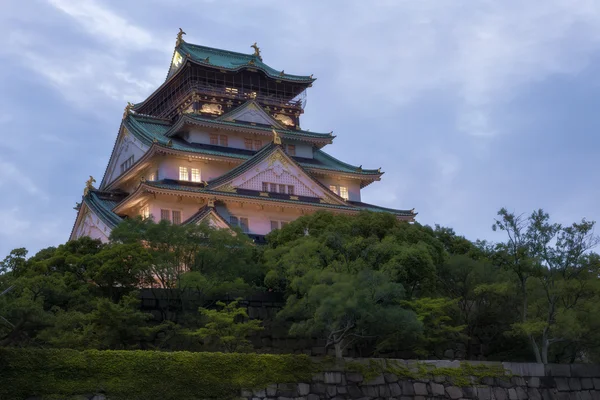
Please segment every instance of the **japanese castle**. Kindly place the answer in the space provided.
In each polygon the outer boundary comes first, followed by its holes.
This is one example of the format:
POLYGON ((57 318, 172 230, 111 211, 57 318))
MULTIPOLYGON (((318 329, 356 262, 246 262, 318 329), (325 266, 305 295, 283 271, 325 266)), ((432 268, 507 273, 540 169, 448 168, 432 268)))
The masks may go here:
POLYGON ((181 37, 186 33, 180 30, 166 80, 142 103, 126 105, 118 135, 103 178, 97 189, 93 185, 95 181, 91 176, 87 183, 70 239, 86 236, 107 241, 111 231, 123 219, 139 216, 169 221, 175 224, 196 224, 204 221, 217 228, 239 227, 258 243, 264 241, 264 235, 303 215, 322 210, 338 213, 354 214, 364 210, 393 213, 399 220, 414 221, 416 214, 414 210, 395 210, 361 202, 361 189, 380 179, 383 173, 380 169, 368 169, 345 163, 326 153, 322 148, 332 143, 335 137, 332 132, 320 133, 302 129, 299 121, 305 105, 305 92, 316 80, 311 76, 292 75, 264 64, 259 47, 254 43, 251 55, 186 43, 181 37))

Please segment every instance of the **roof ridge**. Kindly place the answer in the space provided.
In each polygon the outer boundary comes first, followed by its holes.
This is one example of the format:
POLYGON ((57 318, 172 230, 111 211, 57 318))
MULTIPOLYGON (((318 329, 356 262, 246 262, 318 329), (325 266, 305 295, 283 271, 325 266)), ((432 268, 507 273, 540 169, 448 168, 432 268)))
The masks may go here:
POLYGON ((205 50, 209 52, 218 53, 225 53, 230 54, 235 56, 239 56, 247 58, 251 58, 258 59, 258 57, 252 54, 249 54, 222 49, 201 45, 196 44, 183 41, 179 48, 183 46, 184 45, 199 48, 205 50))
POLYGON ((318 149, 314 152, 318 152, 321 154, 325 157, 328 158, 333 161, 339 163, 348 168, 358 170, 359 168, 364 172, 372 171, 381 173, 379 169, 364 169, 363 170, 361 166, 356 166, 342 161, 336 158, 320 149, 318 149))

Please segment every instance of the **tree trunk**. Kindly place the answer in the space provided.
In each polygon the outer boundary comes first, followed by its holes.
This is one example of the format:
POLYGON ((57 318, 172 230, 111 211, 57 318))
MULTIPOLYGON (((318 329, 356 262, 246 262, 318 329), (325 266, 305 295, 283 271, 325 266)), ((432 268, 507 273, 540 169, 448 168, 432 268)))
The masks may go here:
POLYGON ((337 341, 339 342, 334 343, 335 354, 337 359, 339 359, 343 358, 343 350, 342 341, 337 341))

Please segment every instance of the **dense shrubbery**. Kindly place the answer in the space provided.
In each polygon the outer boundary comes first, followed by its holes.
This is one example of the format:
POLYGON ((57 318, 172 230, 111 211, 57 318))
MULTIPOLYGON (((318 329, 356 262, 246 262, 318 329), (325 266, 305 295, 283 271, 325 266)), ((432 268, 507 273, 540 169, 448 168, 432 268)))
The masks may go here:
POLYGON ((111 399, 136 400, 149 399, 178 400, 208 398, 218 398, 229 399, 239 395, 240 389, 263 388, 274 382, 294 382, 309 381, 315 368, 307 356, 176 352, 134 351, 77 351, 73 350, 5 349, 0 348, 0 399, 18 399, 33 396, 46 398, 50 395, 61 400, 75 394, 104 393, 111 399))
POLYGON ((269 235, 267 247, 255 246, 246 236, 204 226, 181 226, 130 219, 115 229, 108 244, 84 238, 41 251, 28 259, 25 249, 15 249, 0 265, 0 292, 6 291, 0 298, 0 346, 34 346, 91 349, 226 350, 247 348, 246 335, 259 328, 257 324, 242 326, 245 312, 232 306, 205 304, 202 312, 186 303, 187 294, 202 298, 233 298, 263 290, 282 293, 288 302, 277 318, 289 326, 290 335, 320 337, 339 354, 359 341, 369 341, 378 354, 402 350, 416 357, 438 358, 451 348, 467 359, 481 356, 491 359, 565 362, 598 360, 600 341, 600 258, 590 251, 599 240, 593 233, 593 223, 584 221, 565 227, 550 222, 548 215, 539 210, 526 219, 501 210, 494 227, 507 233, 505 243, 470 242, 447 228, 424 226, 397 221, 391 214, 375 213, 345 216, 322 213, 306 216, 269 235), (160 322, 140 311, 137 289, 159 285, 167 297, 160 322))

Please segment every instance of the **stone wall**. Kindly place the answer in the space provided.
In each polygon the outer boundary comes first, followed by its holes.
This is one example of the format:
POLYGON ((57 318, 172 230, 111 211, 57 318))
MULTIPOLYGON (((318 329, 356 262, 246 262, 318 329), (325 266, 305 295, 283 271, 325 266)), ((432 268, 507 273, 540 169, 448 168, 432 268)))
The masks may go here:
MULTIPOLYGON (((420 366, 426 365, 443 374, 423 374, 428 376, 409 378, 386 372, 365 378, 365 373, 344 371, 343 367, 332 367, 314 376, 311 382, 274 384, 262 389, 241 391, 241 397, 250 400, 276 400, 361 399, 365 400, 373 399, 423 400, 436 399, 527 400, 600 400, 600 365, 533 364, 515 363, 472 362, 467 365, 473 366, 474 375, 464 376, 465 369, 459 362, 439 361, 423 361, 420 366), (504 373, 490 374, 490 370, 504 370, 504 373)), ((405 366, 409 370, 418 371, 417 362, 394 360, 398 364, 405 366)))

